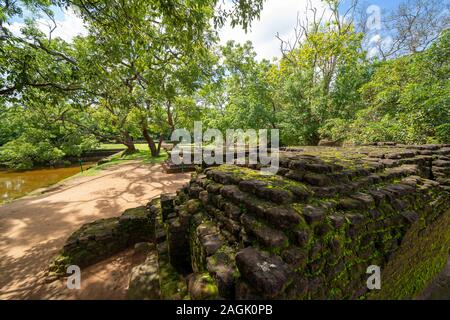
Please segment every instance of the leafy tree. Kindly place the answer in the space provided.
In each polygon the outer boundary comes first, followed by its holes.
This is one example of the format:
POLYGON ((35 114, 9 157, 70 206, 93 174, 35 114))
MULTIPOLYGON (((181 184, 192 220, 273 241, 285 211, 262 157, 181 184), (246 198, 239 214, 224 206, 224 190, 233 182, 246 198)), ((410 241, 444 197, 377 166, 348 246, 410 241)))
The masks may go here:
POLYGON ((339 14, 338 1, 328 1, 332 15, 328 20, 314 19, 309 25, 299 24, 298 29, 296 46, 290 46, 287 42, 282 42, 283 56, 279 68, 279 86, 282 109, 282 136, 285 143, 290 144, 317 144, 322 137, 331 138, 332 123, 341 119, 347 121, 353 117, 355 112, 363 107, 358 90, 367 78, 368 72, 365 54, 361 47, 362 34, 355 32, 352 23, 346 22, 339 14))
POLYGON ((366 142, 386 140, 393 140, 406 143, 449 142, 448 127, 450 120, 450 83, 449 79, 450 69, 450 32, 446 31, 441 36, 431 47, 422 53, 418 53, 382 63, 377 69, 371 80, 363 86, 362 91, 367 107, 358 116, 349 135, 354 142, 366 142))
MULTIPOLYGON (((75 53, 71 45, 58 38, 54 39, 43 34, 37 27, 33 20, 27 20, 22 32, 22 37, 14 36, 2 27, 3 36, 0 40, 0 66, 0 103, 3 117, 2 121, 2 147, 0 153, 0 162, 4 165, 22 168, 39 165, 56 163, 65 156, 79 156, 83 151, 92 148, 94 141, 91 135, 84 135, 73 123, 83 115, 73 108, 74 102, 81 87, 79 70, 73 57, 75 53)), ((46 10, 45 2, 28 2, 40 5, 46 10)))
POLYGON ((53 95, 34 89, 30 89, 23 93, 21 101, 7 108, 8 116, 1 122, 7 122, 10 136, 6 138, 5 144, 0 149, 0 163, 9 167, 20 168, 29 168, 36 165, 55 164, 59 162, 66 156, 79 156, 85 151, 93 148, 98 143, 94 136, 80 134, 79 127, 72 123, 79 120, 82 114, 74 111, 65 99, 57 94, 53 95))
POLYGON ((0 147, 11 140, 17 138, 20 134, 21 130, 20 111, 12 108, 8 108, 4 105, 0 104, 0 147))
POLYGON ((64 117, 64 122, 76 126, 84 136, 94 135, 102 139, 114 140, 126 145, 129 152, 135 152, 132 136, 144 136, 154 157, 159 154, 149 128, 163 136, 168 134, 168 127, 173 130, 177 115, 193 114, 181 105, 180 112, 174 110, 198 86, 208 60, 209 49, 216 40, 210 21, 219 27, 228 20, 234 25, 242 25, 246 30, 253 19, 258 18, 263 0, 232 1, 230 6, 220 6, 217 0, 188 1, 130 0, 126 4, 121 1, 28 1, 23 3, 31 10, 45 14, 50 20, 54 21, 51 5, 71 6, 77 9, 89 27, 89 37, 79 38, 71 45, 59 39, 53 39, 50 32, 48 38, 37 29, 34 19, 28 19, 21 37, 15 36, 5 27, 11 17, 22 14, 22 9, 16 1, 7 1, 0 11, 1 37, 0 99, 5 103, 23 100, 23 96, 34 89, 51 96, 58 94, 61 98, 59 103, 69 102, 74 111, 79 113, 80 117, 64 117), (161 122, 161 109, 167 110, 166 124, 161 122))
POLYGON ((237 44, 231 41, 226 46, 217 47, 217 29, 228 21, 233 26, 241 25, 246 31, 262 9, 263 0, 206 0, 190 1, 168 0, 33 0, 17 1, 11 0, 0 3, 0 164, 23 168, 62 161, 65 156, 75 156, 92 147, 100 140, 125 144, 129 152, 136 152, 133 139, 144 137, 153 156, 159 156, 161 143, 176 128, 183 127, 191 129, 195 120, 203 120, 206 126, 225 130, 229 128, 280 128, 282 145, 316 144, 323 138, 356 143, 389 140, 408 143, 449 142, 450 131, 449 34, 443 3, 412 0, 401 4, 390 16, 396 46, 392 52, 384 52, 383 57, 393 59, 380 61, 366 59, 363 29, 358 28, 352 12, 356 6, 353 1, 345 11, 340 0, 326 0, 327 14, 321 15, 316 8, 307 7, 311 14, 306 21, 300 19, 295 31, 295 42, 281 41, 282 59, 272 61, 258 60, 251 43, 237 44), (52 7, 73 7, 86 23, 89 33, 86 37, 77 37, 70 43, 40 31, 35 20, 42 15, 55 23, 52 7), (35 15, 27 20, 20 36, 12 34, 7 27, 13 17, 21 16, 25 7, 35 15))
POLYGON ((217 120, 209 124, 224 130, 228 128, 250 128, 254 129, 271 128, 276 128, 276 112, 274 102, 271 96, 271 86, 269 81, 268 74, 271 68, 271 64, 265 60, 258 62, 256 60, 256 55, 250 42, 240 45, 230 41, 227 45, 221 48, 220 66, 216 70, 215 83, 211 83, 206 87, 202 94, 208 98, 206 101, 212 104, 215 108, 214 110, 209 110, 210 117, 217 120), (213 90, 213 94, 206 91, 213 90), (217 117, 218 112, 221 116, 217 117))

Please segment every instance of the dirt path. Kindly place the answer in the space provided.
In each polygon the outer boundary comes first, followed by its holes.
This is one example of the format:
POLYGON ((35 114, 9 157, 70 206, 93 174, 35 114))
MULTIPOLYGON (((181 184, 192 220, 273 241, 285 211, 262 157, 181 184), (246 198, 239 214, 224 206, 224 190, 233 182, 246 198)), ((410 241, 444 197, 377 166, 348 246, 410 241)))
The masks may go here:
POLYGON ((82 279, 87 280, 79 293, 68 292, 61 282, 46 283, 45 272, 49 263, 63 245, 66 238, 83 224, 95 220, 119 215, 126 209, 146 204, 149 200, 163 193, 175 191, 188 181, 190 174, 165 174, 160 165, 146 165, 135 161, 109 168, 92 177, 78 177, 68 180, 59 186, 42 195, 18 200, 0 207, 0 299, 40 299, 53 298, 116 299, 122 297, 123 286, 124 278, 134 259, 132 252, 124 252, 107 261, 83 271, 82 279), (118 271, 113 267, 118 264, 125 267, 124 271, 118 271), (92 287, 92 282, 97 284, 92 287))

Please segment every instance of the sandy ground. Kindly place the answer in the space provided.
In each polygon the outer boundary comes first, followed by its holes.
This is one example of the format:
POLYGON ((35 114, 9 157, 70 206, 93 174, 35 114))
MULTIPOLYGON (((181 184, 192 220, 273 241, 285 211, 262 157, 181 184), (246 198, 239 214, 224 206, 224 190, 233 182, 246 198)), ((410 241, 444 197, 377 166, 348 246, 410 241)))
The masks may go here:
POLYGON ((146 204, 151 199, 163 193, 174 192, 189 180, 190 173, 165 175, 160 165, 146 165, 135 161, 117 166, 111 167, 92 177, 77 177, 69 180, 39 196, 24 198, 0 207, 0 299, 123 299, 126 293, 129 271, 140 259, 134 255, 133 250, 127 250, 107 260, 82 271, 82 290, 68 290, 63 280, 50 282, 46 277, 46 270, 52 258, 58 253, 67 237, 85 223, 100 219, 119 215, 126 209, 146 204))

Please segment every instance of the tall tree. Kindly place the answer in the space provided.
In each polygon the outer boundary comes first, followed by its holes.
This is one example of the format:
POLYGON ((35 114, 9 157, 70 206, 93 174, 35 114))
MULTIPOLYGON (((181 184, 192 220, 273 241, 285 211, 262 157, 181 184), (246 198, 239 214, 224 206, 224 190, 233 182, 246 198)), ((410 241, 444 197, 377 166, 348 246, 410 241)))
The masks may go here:
POLYGON ((2 64, 0 96, 10 98, 19 97, 28 88, 45 89, 71 93, 74 104, 80 107, 93 109, 86 113, 96 115, 97 119, 109 114, 104 126, 93 123, 79 125, 89 132, 96 132, 100 137, 113 136, 115 140, 125 144, 130 152, 136 151, 130 134, 138 126, 141 134, 146 138, 153 155, 160 153, 148 131, 151 109, 160 104, 165 104, 167 109, 167 123, 173 128, 173 101, 179 90, 172 90, 174 78, 187 89, 198 81, 201 71, 195 64, 203 61, 216 38, 211 25, 220 26, 229 21, 234 25, 242 25, 246 30, 253 19, 257 18, 262 7, 263 0, 233 1, 222 5, 216 0, 186 1, 147 0, 111 1, 47 1, 24 1, 29 8, 42 11, 50 20, 55 21, 49 5, 72 6, 79 12, 88 26, 90 35, 85 39, 81 39, 73 46, 50 36, 46 39, 38 30, 32 20, 28 20, 22 37, 14 35, 5 26, 13 16, 21 14, 21 9, 15 1, 8 1, 1 8, 1 45, 6 53, 0 57, 6 64, 2 64), (29 64, 28 53, 34 56, 38 52, 46 62, 41 65, 29 64), (129 115, 139 109, 141 121, 137 124, 129 119, 138 119, 129 115), (17 57, 12 63, 6 60, 17 57), (189 75, 184 71, 190 68, 189 75))
POLYGON ((365 80, 366 70, 365 52, 361 49, 362 34, 355 32, 353 22, 340 13, 340 1, 327 1, 328 11, 318 12, 316 8, 308 7, 312 19, 300 20, 296 29, 296 39, 293 43, 280 39, 283 56, 280 62, 278 79, 281 93, 283 109, 283 131, 281 135, 285 142, 289 144, 317 144, 321 138, 328 137, 328 133, 321 128, 334 119, 350 119, 362 105, 359 95, 358 90, 365 80))

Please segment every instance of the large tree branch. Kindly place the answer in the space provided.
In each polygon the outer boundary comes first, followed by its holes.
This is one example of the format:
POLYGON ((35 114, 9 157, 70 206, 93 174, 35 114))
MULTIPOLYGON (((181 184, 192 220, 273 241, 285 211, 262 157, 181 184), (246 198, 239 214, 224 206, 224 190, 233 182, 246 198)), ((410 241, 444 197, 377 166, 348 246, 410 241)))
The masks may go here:
POLYGON ((48 54, 57 57, 59 57, 72 64, 73 65, 77 66, 78 64, 75 58, 74 58, 59 51, 53 50, 49 48, 46 47, 40 39, 35 39, 33 40, 37 42, 37 44, 29 42, 19 38, 17 38, 19 41, 35 49, 42 50, 48 54))
POLYGON ((24 82, 26 83, 16 84, 16 85, 0 89, 0 95, 8 95, 14 93, 14 92, 19 90, 24 87, 42 88, 46 88, 50 87, 55 88, 61 91, 68 91, 66 92, 81 90, 82 88, 77 86, 73 87, 74 86, 66 86, 68 87, 63 86, 53 83, 49 82, 43 83, 32 83, 24 82))

